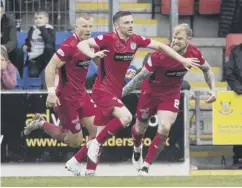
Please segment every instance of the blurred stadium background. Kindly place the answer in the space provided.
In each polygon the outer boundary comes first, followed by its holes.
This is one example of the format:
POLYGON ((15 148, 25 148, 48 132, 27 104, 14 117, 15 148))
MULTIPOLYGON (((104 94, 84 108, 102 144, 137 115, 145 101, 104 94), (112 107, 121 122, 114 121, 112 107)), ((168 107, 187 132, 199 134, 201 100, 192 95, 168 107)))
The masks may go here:
MULTIPOLYGON (((135 21, 134 32, 143 36, 151 37, 153 39, 165 43, 169 43, 171 28, 178 23, 187 23, 193 28, 193 38, 192 43, 196 45, 202 52, 204 57, 210 64, 215 75, 216 81, 216 85, 219 91, 226 91, 228 88, 223 76, 223 66, 228 58, 230 51, 233 46, 242 42, 242 0, 135 0, 121 0, 117 1, 107 0, 4 0, 6 12, 14 17, 18 31, 17 35, 18 39, 18 48, 21 48, 27 35, 28 28, 34 24, 33 18, 34 12, 40 8, 46 8, 50 15, 50 22, 54 27, 56 31, 56 48, 72 33, 76 15, 82 12, 87 12, 94 16, 95 20, 94 30, 93 36, 108 32, 112 29, 109 19, 112 14, 118 10, 129 10, 133 15, 135 21)), ((214 145, 213 140, 212 105, 205 103, 203 99, 199 97, 203 92, 209 90, 204 80, 202 72, 193 69, 185 78, 190 84, 192 90, 196 93, 195 98, 190 100, 187 109, 188 114, 189 144, 190 162, 192 170, 201 169, 228 169, 232 165, 233 159, 232 145, 214 145)), ((31 152, 23 154, 23 150, 27 148, 22 132, 24 124, 20 126, 15 123, 10 126, 6 125, 5 120, 1 126, 7 133, 2 133, 7 141, 3 141, 1 159, 5 170, 10 167, 10 162, 17 162, 21 163, 25 162, 24 157, 31 152), (10 135, 6 130, 10 127, 16 130, 16 134, 10 135)), ((26 97, 31 97, 31 92, 38 93, 41 89, 41 82, 40 78, 29 78, 26 66, 23 71, 23 77, 18 77, 18 85, 16 89, 1 94, 2 99, 19 92, 25 93, 26 97)), ((58 147, 46 147, 39 157, 32 156, 37 159, 29 162, 48 162, 50 155, 54 155, 55 151, 59 152, 58 147)), ((145 56, 150 50, 144 49, 140 49, 136 54, 132 64, 139 68, 142 66, 142 61, 145 56)), ((73 150, 64 149, 56 157, 56 162, 63 162, 73 154, 73 150)), ((2 114, 9 108, 14 107, 13 103, 11 107, 2 101, 2 114)), ((20 121, 25 121, 26 117, 19 117, 20 121)), ((16 117, 8 115, 8 120, 16 117)), ((47 114, 46 109, 41 109, 42 112, 47 114)), ((39 111, 35 107, 32 113, 39 111)), ((9 175, 2 170, 3 175, 9 175)))

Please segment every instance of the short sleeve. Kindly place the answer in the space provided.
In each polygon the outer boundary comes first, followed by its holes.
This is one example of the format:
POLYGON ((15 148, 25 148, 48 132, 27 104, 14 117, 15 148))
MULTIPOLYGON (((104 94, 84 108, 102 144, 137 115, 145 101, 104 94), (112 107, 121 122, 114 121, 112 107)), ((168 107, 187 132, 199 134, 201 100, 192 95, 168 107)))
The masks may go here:
POLYGON ((56 52, 56 54, 60 60, 64 62, 68 61, 69 57, 71 56, 71 52, 72 52, 71 48, 68 44, 62 43, 64 44, 61 44, 59 48, 56 52))
POLYGON ((136 42, 139 48, 140 47, 146 47, 151 43, 151 39, 143 37, 144 36, 136 35, 137 39, 136 37, 136 42))
POLYGON ((193 47, 193 52, 194 56, 193 57, 198 59, 199 60, 199 64, 202 65, 205 63, 205 59, 204 59, 200 50, 195 47, 194 49, 193 47))
POLYGON ((165 55, 160 52, 153 52, 147 60, 147 61, 144 66, 145 66, 148 71, 150 72, 154 72, 157 68, 158 67, 161 65, 162 61, 165 57, 165 55))
POLYGON ((95 41, 100 48, 105 48, 108 42, 109 43, 112 39, 112 38, 110 34, 108 32, 107 34, 101 35, 98 36, 94 38, 95 41))
POLYGON ((199 53, 199 57, 198 58, 199 60, 201 65, 203 65, 205 63, 205 59, 204 59, 202 54, 200 50, 199 53))

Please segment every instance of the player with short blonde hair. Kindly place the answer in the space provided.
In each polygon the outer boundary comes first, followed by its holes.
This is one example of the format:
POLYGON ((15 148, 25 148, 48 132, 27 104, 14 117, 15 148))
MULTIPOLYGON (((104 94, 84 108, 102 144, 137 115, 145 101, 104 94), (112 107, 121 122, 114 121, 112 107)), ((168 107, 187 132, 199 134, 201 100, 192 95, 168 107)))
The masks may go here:
MULTIPOLYGON (((48 89, 48 96, 46 102, 47 107, 53 107, 59 118, 61 126, 56 126, 44 120, 38 113, 29 124, 25 128, 24 133, 27 135, 36 129, 43 129, 48 134, 54 138, 72 147, 80 147, 83 141, 82 129, 81 125, 85 126, 89 133, 89 141, 96 135, 96 127, 93 126, 94 117, 97 110, 96 106, 85 88, 85 81, 91 59, 91 58, 79 52, 76 45, 81 41, 90 38, 93 26, 93 17, 85 13, 77 17, 75 25, 75 33, 69 37, 61 44, 59 48, 53 56, 46 68, 45 72, 46 74, 46 82, 48 89), (59 80, 58 87, 54 89, 55 74, 57 70, 59 73, 59 80)), ((66 163, 66 168, 74 173, 74 175, 80 175, 81 169, 79 163, 84 159, 86 159, 87 153, 87 149, 86 145, 82 147, 80 152, 76 154, 74 158, 66 163)), ((97 166, 89 161, 88 160, 86 175, 93 175, 97 166)), ((97 58, 93 60, 97 62, 97 58)))
MULTIPOLYGON (((132 137, 134 141, 134 147, 132 160, 135 167, 141 175, 148 175, 149 168, 152 163, 164 148, 169 134, 170 129, 177 117, 179 109, 181 85, 183 81, 183 78, 187 71, 178 61, 173 59, 162 52, 157 50, 151 54, 141 71, 124 87, 122 96, 126 95, 142 84, 136 113, 137 113, 136 123, 132 128, 132 137), (142 149, 142 140, 148 126, 148 119, 157 112, 158 116, 158 127, 157 132, 150 146, 146 157, 143 164, 142 149)), ((210 66, 204 59, 199 49, 190 43, 192 31, 187 24, 180 24, 174 28, 173 32, 172 41, 169 45, 178 53, 186 58, 197 58, 199 61, 199 68, 203 71, 205 79, 210 89, 210 96, 206 102, 211 103, 216 100, 215 83, 214 75, 210 66)))

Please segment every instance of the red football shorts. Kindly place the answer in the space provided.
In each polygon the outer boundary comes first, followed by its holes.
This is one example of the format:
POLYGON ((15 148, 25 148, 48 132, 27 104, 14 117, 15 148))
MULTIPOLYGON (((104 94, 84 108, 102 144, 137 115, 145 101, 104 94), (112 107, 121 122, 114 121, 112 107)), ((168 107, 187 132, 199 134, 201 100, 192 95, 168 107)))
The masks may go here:
POLYGON ((59 96, 59 98, 61 105, 55 108, 54 109, 57 115, 60 120, 60 122, 64 129, 71 130, 73 134, 74 133, 77 133, 81 131, 82 129, 81 130, 80 120, 85 117, 90 117, 95 115, 96 113, 96 109, 97 109, 94 103, 88 93, 85 96, 76 100, 71 100, 73 101, 68 100, 63 97, 59 96))
POLYGON ((99 110, 98 111, 96 117, 95 115, 94 125, 101 126, 103 126, 107 124, 113 117, 112 112, 113 114, 114 107, 123 107, 124 105, 121 100, 111 93, 103 91, 97 89, 93 89, 92 96, 92 98, 94 102, 97 106, 99 110))
POLYGON ((157 96, 152 96, 151 93, 145 93, 141 92, 138 103, 137 108, 136 114, 139 121, 145 121, 147 120, 158 111, 161 110, 175 112, 179 112, 180 94, 169 95, 157 96))

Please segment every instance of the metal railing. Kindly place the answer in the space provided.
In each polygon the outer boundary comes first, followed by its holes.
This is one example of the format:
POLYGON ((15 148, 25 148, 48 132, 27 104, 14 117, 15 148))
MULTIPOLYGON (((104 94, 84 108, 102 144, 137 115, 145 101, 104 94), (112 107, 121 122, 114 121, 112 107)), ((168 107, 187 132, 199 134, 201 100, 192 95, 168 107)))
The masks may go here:
MULTIPOLYGON (((81 4, 80 6, 81 1, 77 0, 3 0, 5 7, 6 13, 13 15, 16 22, 16 26, 18 29, 18 31, 22 31, 27 32, 34 23, 34 15, 37 10, 42 9, 46 10, 49 14, 49 23, 54 26, 56 31, 72 31, 74 27, 75 21, 76 16, 80 13, 85 12, 90 13, 96 18, 97 22, 94 29, 95 32, 104 31, 108 31, 110 23, 100 23, 100 20, 107 19, 112 13, 113 6, 110 6, 107 12, 105 12, 105 16, 101 9, 98 8, 98 6, 91 7, 91 12, 86 9, 82 9, 81 4)), ((119 3, 113 3, 116 7, 119 3)), ((94 5, 100 2, 97 0, 94 5)), ((115 8, 115 12, 117 11, 115 8)))
MULTIPOLYGON (((201 100, 207 99, 208 95, 207 92, 200 91, 196 91, 195 94, 194 98, 195 100, 195 106, 194 108, 190 108, 190 112, 194 112, 193 116, 195 119, 195 127, 193 127, 195 130, 195 134, 192 140, 196 142, 194 143, 197 145, 211 145, 213 144, 212 139, 212 115, 212 108, 211 106, 207 106, 203 107, 201 104, 201 100), (209 124, 210 130, 206 129, 204 125, 208 123, 209 124)), ((192 125, 190 122, 190 129, 192 125)))
POLYGON ((5 9, 6 13, 11 14, 12 14, 16 21, 17 27, 22 31, 28 31, 29 27, 33 25, 34 21, 33 19, 35 17, 33 16, 37 10, 42 9, 46 10, 49 14, 49 18, 50 22, 55 28, 58 31, 65 31, 70 30, 72 23, 75 18, 75 6, 76 0, 5 0, 4 5, 5 3, 5 9))

